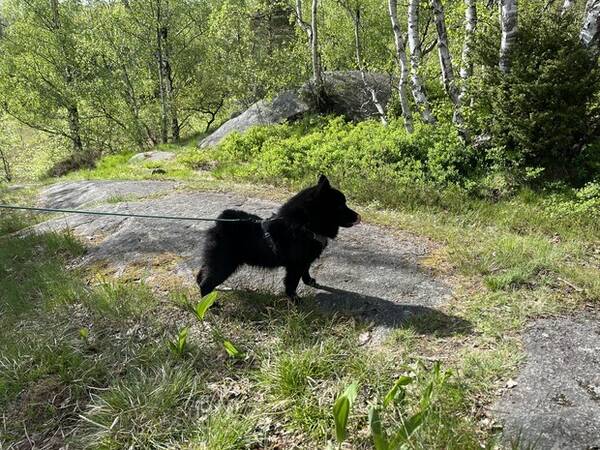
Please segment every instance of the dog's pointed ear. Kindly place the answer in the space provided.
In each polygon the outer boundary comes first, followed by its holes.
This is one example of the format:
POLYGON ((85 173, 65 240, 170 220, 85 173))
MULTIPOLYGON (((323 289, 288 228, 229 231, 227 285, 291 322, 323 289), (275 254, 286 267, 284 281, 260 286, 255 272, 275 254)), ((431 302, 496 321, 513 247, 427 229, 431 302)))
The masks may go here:
POLYGON ((321 188, 329 188, 330 186, 329 180, 328 179, 325 175, 321 174, 320 175, 318 181, 318 186, 321 188))

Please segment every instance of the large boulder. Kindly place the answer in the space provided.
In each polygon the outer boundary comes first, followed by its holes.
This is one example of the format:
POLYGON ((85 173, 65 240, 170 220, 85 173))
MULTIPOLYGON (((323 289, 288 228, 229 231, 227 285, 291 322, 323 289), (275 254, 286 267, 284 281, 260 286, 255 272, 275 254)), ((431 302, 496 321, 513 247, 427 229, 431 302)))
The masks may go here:
POLYGON ((281 93, 271 101, 263 100, 257 102, 252 105, 245 111, 239 115, 230 119, 210 135, 205 138, 199 143, 200 147, 204 147, 216 145, 222 141, 226 136, 235 131, 242 132, 251 127, 257 125, 276 124, 292 119, 309 111, 309 106, 302 100, 296 92, 290 90, 281 93))
MULTIPOLYGON (((321 104, 317 105, 314 85, 310 82, 305 83, 300 89, 283 91, 272 100, 261 100, 255 103, 239 115, 227 121, 213 133, 199 142, 199 147, 207 147, 219 144, 226 136, 235 131, 242 132, 255 125, 268 125, 294 120, 307 113, 316 113, 327 112, 345 116, 351 120, 362 120, 377 116, 377 110, 373 103, 371 93, 365 86, 361 73, 357 71, 339 71, 335 72, 326 72, 324 78, 326 95, 321 104)), ((366 73, 365 77, 369 88, 374 89, 381 104, 385 107, 390 99, 392 90, 392 81, 389 75, 380 73, 366 73)))
MULTIPOLYGON (((320 108, 325 108, 325 112, 344 116, 353 121, 359 121, 379 116, 372 98, 371 89, 375 91, 378 100, 385 109, 391 96, 392 88, 392 79, 388 74, 369 72, 365 73, 364 81, 360 71, 335 71, 326 73, 324 78, 326 95, 325 104, 320 108)), ((300 95, 304 98, 309 99, 313 112, 323 112, 317 110, 317 105, 311 100, 316 98, 313 84, 309 81, 300 90, 300 95)))

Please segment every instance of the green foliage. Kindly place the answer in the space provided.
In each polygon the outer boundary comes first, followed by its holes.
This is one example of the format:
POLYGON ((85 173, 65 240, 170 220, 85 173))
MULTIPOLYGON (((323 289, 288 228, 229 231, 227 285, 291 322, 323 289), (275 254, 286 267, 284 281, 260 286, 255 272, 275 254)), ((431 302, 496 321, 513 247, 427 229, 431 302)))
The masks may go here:
POLYGON ((418 125, 413 134, 408 134, 400 123, 393 122, 387 128, 376 122, 347 123, 341 117, 327 119, 309 119, 298 124, 254 128, 243 134, 234 134, 226 138, 221 145, 203 156, 217 161, 216 175, 225 176, 231 175, 258 181, 312 182, 315 173, 327 173, 342 189, 367 202, 381 196, 383 200, 409 203, 417 196, 427 197, 429 193, 427 186, 434 192, 440 187, 456 186, 464 182, 466 175, 473 170, 473 154, 471 149, 462 143, 455 129, 450 125, 439 124, 435 126, 418 125), (425 191, 419 192, 415 186, 423 187, 425 191))
POLYGON ((479 85, 474 94, 477 103, 469 117, 477 129, 489 135, 493 151, 488 152, 488 157, 496 170, 503 169, 524 171, 529 167, 543 167, 546 178, 569 178, 577 181, 588 180, 596 174, 600 157, 598 145, 585 146, 600 139, 598 126, 597 97, 600 85, 600 74, 596 59, 579 42, 579 27, 570 14, 549 13, 540 15, 538 10, 532 11, 525 9, 520 18, 518 41, 511 54, 511 68, 508 74, 502 74, 498 68, 497 33, 484 26, 479 35, 478 57, 484 68, 479 85))
POLYGON ((345 441, 347 434, 347 425, 350 412, 353 404, 356 399, 358 392, 358 383, 353 383, 348 386, 342 394, 338 396, 333 406, 333 412, 335 424, 336 438, 339 444, 345 441))
POLYGON ((215 291, 211 293, 201 298, 201 299, 193 309, 194 314, 198 320, 203 321, 206 313, 210 307, 214 304, 218 297, 218 293, 215 291))
POLYGON ((413 378, 409 376, 403 375, 395 382, 393 386, 389 391, 384 398, 383 402, 383 406, 386 407, 392 403, 396 401, 400 401, 404 398, 405 394, 405 389, 404 387, 413 382, 413 378))
POLYGON ((369 425, 374 446, 376 450, 389 450, 389 445, 386 432, 384 431, 380 415, 380 410, 377 406, 372 406, 369 410, 369 425))
MULTIPOLYGON (((437 361, 427 375, 428 380, 426 386, 421 392, 419 400, 419 406, 417 410, 411 414, 402 413, 400 429, 394 432, 386 433, 383 426, 380 413, 391 406, 391 399, 397 398, 399 392, 402 392, 402 400, 404 397, 404 387, 416 380, 410 376, 401 376, 386 395, 383 402, 383 406, 372 406, 369 411, 369 423, 374 444, 376 449, 400 449, 405 444, 409 444, 411 437, 424 423, 432 407, 433 398, 435 390, 444 390, 447 381, 451 375, 450 371, 441 372, 440 365, 437 361), (392 437, 388 440, 388 434, 392 437)), ((424 371, 423 366, 420 371, 424 371)), ((404 407, 401 403, 400 408, 404 407)))
POLYGON ((184 327, 178 332, 177 336, 168 342, 169 347, 175 355, 180 357, 184 355, 188 351, 187 340, 189 331, 189 327, 184 327))
POLYGON ((551 196, 546 200, 545 204, 551 216, 561 220, 567 220, 576 223, 580 221, 582 217, 599 220, 600 218, 600 182, 590 182, 580 188, 573 191, 566 199, 564 195, 558 194, 551 196))

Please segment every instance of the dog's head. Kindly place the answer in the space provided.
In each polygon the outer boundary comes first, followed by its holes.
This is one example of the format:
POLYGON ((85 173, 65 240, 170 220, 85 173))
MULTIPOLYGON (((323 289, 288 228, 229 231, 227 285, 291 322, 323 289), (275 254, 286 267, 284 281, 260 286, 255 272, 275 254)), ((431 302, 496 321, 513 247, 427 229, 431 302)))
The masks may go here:
POLYGON ((280 210, 280 214, 301 222, 315 232, 331 238, 335 238, 340 227, 350 227, 359 223, 361 219, 360 215, 347 206, 345 195, 340 191, 332 187, 326 176, 321 174, 316 185, 302 191, 287 202, 280 210))
POLYGON ((326 176, 320 174, 316 188, 316 196, 317 204, 323 217, 328 218, 330 222, 342 227, 350 227, 359 223, 361 219, 360 215, 356 212, 348 207, 346 203, 346 197, 342 192, 332 187, 326 176))

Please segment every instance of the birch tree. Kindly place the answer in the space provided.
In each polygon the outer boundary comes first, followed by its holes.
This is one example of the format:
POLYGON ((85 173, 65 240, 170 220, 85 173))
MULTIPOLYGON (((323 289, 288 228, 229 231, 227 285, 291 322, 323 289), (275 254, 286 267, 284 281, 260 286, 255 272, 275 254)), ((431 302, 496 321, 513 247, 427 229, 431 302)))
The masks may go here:
POLYGON ((560 12, 561 16, 566 14, 572 7, 575 2, 574 0, 564 0, 563 4, 562 4, 560 12))
POLYGON ((459 93, 455 83, 451 56, 449 49, 448 37, 445 22, 444 10, 440 0, 433 0, 431 1, 436 27, 438 40, 437 44, 443 84, 446 92, 454 106, 453 122, 461 127, 464 121, 460 112, 460 104, 459 93))
POLYGON ((388 5, 388 10, 393 30, 397 61, 400 69, 400 77, 398 87, 400 102, 406 130, 409 132, 413 132, 412 114, 408 100, 407 93, 407 89, 409 74, 408 64, 405 49, 405 45, 401 30, 397 18, 397 4, 396 0, 389 0, 388 5))
POLYGON ((500 8, 501 22, 501 39, 499 65, 500 69, 503 73, 508 73, 510 69, 510 53, 516 41, 518 30, 518 0, 501 0, 500 8))
POLYGON ((317 15, 318 11, 318 0, 312 0, 311 9, 311 19, 310 24, 303 19, 302 2, 301 0, 296 0, 296 6, 295 10, 296 14, 296 22, 307 35, 311 54, 311 60, 313 76, 313 80, 317 97, 317 101, 321 102, 324 91, 324 85, 320 53, 318 43, 318 19, 317 15))
POLYGON ((369 93, 373 104, 377 110, 381 121, 385 126, 387 122, 385 111, 378 97, 376 89, 369 83, 363 61, 362 54, 361 35, 360 31, 361 27, 361 11, 360 4, 357 4, 355 8, 352 8, 348 2, 344 0, 339 0, 339 3, 346 12, 353 23, 355 47, 355 56, 357 67, 360 73, 365 88, 369 93))
POLYGON ((170 118, 171 124, 171 134, 174 141, 179 140, 180 129, 174 95, 172 65, 170 56, 169 29, 169 16, 168 3, 163 4, 163 0, 156 0, 156 3, 152 6, 155 16, 156 59, 158 72, 160 103, 161 107, 161 139, 162 143, 168 143, 168 123, 170 118))
MULTIPOLYGON (((58 0, 50 0, 52 18, 50 26, 56 38, 60 55, 62 62, 61 75, 68 90, 73 88, 75 74, 76 70, 74 66, 72 51, 68 48, 69 44, 67 41, 66 34, 62 27, 58 0)), ((74 153, 78 153, 82 152, 83 148, 81 133, 80 119, 78 103, 74 96, 66 100, 64 105, 67 111, 70 135, 74 153)))
POLYGON ((462 58, 460 71, 460 75, 462 83, 459 98, 460 103, 464 104, 468 90, 468 81, 471 76, 473 71, 472 50, 474 42, 474 37, 477 21, 476 0, 465 0, 465 4, 466 8, 465 13, 465 34, 462 51, 462 58))
POLYGON ((584 15, 584 19, 580 34, 580 39, 583 45, 597 54, 600 40, 600 0, 587 0, 586 7, 584 15))
MULTIPOLYGON (((419 34, 418 18, 419 16, 419 0, 409 0, 408 13, 408 41, 410 52, 411 73, 412 83, 412 92, 415 102, 419 107, 422 118, 425 123, 435 123, 435 118, 431 112, 426 94, 420 74, 421 58, 421 42, 419 34)), ((390 17, 397 17, 396 13, 391 14, 391 4, 394 3, 394 10, 396 10, 396 0, 390 0, 390 17)))

